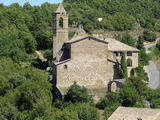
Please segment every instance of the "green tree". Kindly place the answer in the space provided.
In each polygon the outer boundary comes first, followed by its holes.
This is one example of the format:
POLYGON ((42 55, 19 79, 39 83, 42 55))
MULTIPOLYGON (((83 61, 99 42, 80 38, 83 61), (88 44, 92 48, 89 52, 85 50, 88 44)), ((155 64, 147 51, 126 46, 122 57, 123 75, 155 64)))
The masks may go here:
POLYGON ((144 49, 143 41, 144 43, 144 39, 143 36, 139 36, 138 39, 137 43, 137 47, 140 51, 143 47, 144 49))
POLYGON ((75 106, 75 110, 73 111, 77 111, 78 116, 79 120, 98 120, 98 115, 97 108, 93 107, 95 106, 88 103, 80 103, 75 106))
POLYGON ((143 37, 145 41, 151 42, 155 41, 157 37, 156 34, 147 30, 143 32, 143 37))
MULTIPOLYGON (((120 91, 120 97, 122 101, 122 105, 125 106, 130 107, 137 106, 137 103, 139 107, 139 103, 143 103, 139 101, 141 101, 141 98, 137 91, 133 85, 131 81, 128 80, 124 85, 123 83, 123 86, 121 90, 120 91)), ((142 105, 143 107, 143 104, 142 105)))
POLYGON ((104 109, 103 110, 107 107, 110 107, 116 105, 120 105, 120 98, 119 93, 107 93, 107 95, 103 98, 99 99, 101 100, 95 105, 100 109, 104 109))
POLYGON ((122 42, 130 46, 136 47, 135 46, 136 41, 133 39, 133 38, 129 33, 126 33, 122 36, 121 41, 122 42))
POLYGON ((121 77, 124 78, 128 78, 128 74, 126 62, 126 56, 124 52, 122 53, 121 64, 121 77))
POLYGON ((160 106, 160 96, 159 92, 160 94, 160 89, 155 89, 157 90, 149 90, 147 96, 147 100, 151 103, 151 107, 154 108, 158 108, 159 110, 160 106))
POLYGON ((71 86, 68 90, 64 98, 66 102, 67 101, 70 101, 74 103, 77 102, 89 102, 91 100, 89 96, 86 88, 84 87, 82 87, 78 85, 75 83, 72 85, 71 86))
POLYGON ((139 51, 138 56, 138 62, 140 67, 144 66, 149 64, 150 56, 146 53, 145 48, 143 48, 139 51))

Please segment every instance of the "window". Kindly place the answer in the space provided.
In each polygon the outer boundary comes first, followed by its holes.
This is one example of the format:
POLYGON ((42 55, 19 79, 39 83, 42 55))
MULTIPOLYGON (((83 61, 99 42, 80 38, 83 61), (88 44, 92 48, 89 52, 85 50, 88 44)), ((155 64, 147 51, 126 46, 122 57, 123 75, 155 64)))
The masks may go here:
POLYGON ((122 56, 122 52, 120 52, 120 56, 122 56))
POLYGON ((127 65, 128 67, 132 67, 132 60, 131 59, 127 59, 127 65))
POLYGON ((67 69, 69 67, 66 65, 64 65, 64 69, 67 69))
POLYGON ((137 120, 143 120, 141 118, 137 118, 137 120))
POLYGON ((132 56, 132 52, 128 51, 127 54, 127 56, 132 56))
POLYGON ((114 52, 115 55, 118 56, 118 52, 114 52))
POLYGON ((63 28, 63 18, 60 18, 59 21, 59 27, 62 28, 63 28))

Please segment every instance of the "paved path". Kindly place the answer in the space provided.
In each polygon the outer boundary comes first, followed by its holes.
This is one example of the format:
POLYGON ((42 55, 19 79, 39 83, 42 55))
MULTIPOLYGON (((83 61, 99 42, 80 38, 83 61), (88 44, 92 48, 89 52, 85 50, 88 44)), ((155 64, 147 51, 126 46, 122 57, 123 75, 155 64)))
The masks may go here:
MULTIPOLYGON (((154 62, 153 61, 149 61, 149 65, 144 67, 146 68, 145 69, 148 74, 149 78, 149 82, 148 86, 153 89, 155 89, 159 87, 160 85, 160 74, 154 62)), ((151 44, 149 45, 145 45, 146 53, 150 54, 148 53, 150 53, 149 48, 150 48, 156 45, 157 44, 151 44)))

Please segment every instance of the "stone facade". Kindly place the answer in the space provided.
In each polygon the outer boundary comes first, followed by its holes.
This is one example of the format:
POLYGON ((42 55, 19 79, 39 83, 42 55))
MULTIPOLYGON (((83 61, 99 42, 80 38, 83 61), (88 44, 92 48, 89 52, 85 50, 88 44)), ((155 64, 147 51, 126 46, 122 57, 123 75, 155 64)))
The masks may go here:
POLYGON ((108 85, 113 86, 112 90, 116 89, 116 85, 120 86, 122 85, 117 80, 116 84, 115 84, 113 80, 115 79, 119 79, 120 63, 121 57, 120 53, 125 52, 126 54, 126 61, 128 61, 127 66, 128 64, 128 73, 130 74, 131 69, 137 67, 138 65, 138 51, 137 49, 117 41, 116 40, 107 38, 108 39, 102 39, 90 36, 78 37, 71 40, 68 40, 68 16, 63 7, 61 3, 54 15, 54 27, 53 52, 54 61, 52 62, 54 63, 53 68, 53 78, 55 83, 54 83, 57 87, 58 89, 62 90, 67 88, 73 84, 75 82, 80 85, 86 87, 90 89, 103 89, 107 90, 108 86, 108 85), (60 24, 60 21, 61 17, 63 20, 63 24, 64 25, 60 24))
POLYGON ((114 53, 119 64, 121 63, 121 56, 122 52, 124 52, 126 56, 126 60, 128 73, 128 76, 130 76, 130 73, 132 69, 138 67, 138 51, 131 51, 127 50, 129 51, 117 51, 119 52, 115 51, 112 53, 114 53), (131 54, 128 54, 129 53, 131 54))
POLYGON ((113 78, 113 66, 114 64, 108 61, 107 62, 108 54, 107 56, 108 46, 107 48, 108 43, 94 40, 92 38, 88 37, 87 36, 84 40, 74 43, 69 43, 71 48, 71 56, 69 60, 61 63, 62 62, 57 63, 57 87, 62 89, 65 88, 66 88, 73 84, 73 82, 78 82, 76 83, 82 86, 86 86, 88 88, 94 89, 97 88, 107 88, 108 81, 111 81, 113 78))

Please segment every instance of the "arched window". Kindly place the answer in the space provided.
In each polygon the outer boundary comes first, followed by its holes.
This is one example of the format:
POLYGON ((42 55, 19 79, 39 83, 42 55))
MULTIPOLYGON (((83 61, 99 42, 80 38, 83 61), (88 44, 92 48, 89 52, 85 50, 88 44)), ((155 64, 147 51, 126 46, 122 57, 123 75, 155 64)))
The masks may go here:
POLYGON ((60 18, 59 21, 59 27, 62 28, 63 28, 63 18, 60 18))
POLYGON ((127 65, 128 67, 132 67, 132 60, 131 59, 127 59, 127 65))

